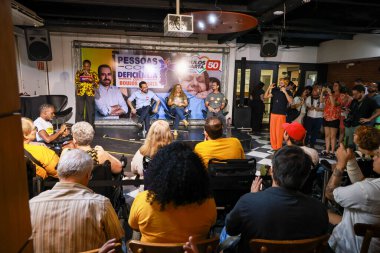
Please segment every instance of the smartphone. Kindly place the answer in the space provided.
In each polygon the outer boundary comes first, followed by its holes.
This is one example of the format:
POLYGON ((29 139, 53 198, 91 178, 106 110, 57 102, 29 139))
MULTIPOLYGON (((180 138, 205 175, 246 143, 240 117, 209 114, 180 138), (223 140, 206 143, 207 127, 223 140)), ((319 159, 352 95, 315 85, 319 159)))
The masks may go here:
POLYGON ((345 135, 343 144, 345 148, 348 148, 348 140, 349 140, 347 135, 346 137, 345 135))

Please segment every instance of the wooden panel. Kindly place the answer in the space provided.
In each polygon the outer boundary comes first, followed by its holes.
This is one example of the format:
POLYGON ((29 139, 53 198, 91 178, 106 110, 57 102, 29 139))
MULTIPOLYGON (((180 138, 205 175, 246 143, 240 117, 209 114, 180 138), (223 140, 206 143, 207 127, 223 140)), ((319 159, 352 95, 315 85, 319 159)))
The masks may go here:
POLYGON ((21 127, 20 115, 0 118, 0 201, 1 205, 0 212, 0 236, 2 243, 0 243, 0 252, 18 252, 22 245, 27 241, 31 234, 30 215, 28 202, 26 170, 23 155, 21 127))
POLYGON ((0 102, 0 115, 6 115, 16 111, 19 111, 20 105, 18 93, 17 72, 16 69, 16 61, 14 44, 13 27, 11 16, 10 0, 0 0, 0 22, 1 26, 0 47, 1 56, 0 72, 2 75, 0 84, 1 86, 0 88, 2 92, 0 102))

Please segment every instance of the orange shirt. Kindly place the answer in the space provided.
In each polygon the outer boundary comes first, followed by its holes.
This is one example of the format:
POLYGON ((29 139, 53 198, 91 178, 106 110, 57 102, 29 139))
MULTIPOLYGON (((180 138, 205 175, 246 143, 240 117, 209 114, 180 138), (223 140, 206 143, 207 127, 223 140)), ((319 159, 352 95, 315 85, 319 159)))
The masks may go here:
POLYGON ((330 121, 340 119, 341 112, 341 108, 343 103, 344 98, 344 94, 339 94, 341 95, 332 95, 334 96, 335 104, 333 104, 331 103, 329 95, 326 96, 325 99, 324 118, 325 120, 330 121))

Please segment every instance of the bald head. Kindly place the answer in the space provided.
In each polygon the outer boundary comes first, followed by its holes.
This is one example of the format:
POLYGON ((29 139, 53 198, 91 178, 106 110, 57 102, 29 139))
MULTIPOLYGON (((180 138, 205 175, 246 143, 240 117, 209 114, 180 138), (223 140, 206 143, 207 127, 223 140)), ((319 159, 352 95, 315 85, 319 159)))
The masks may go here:
POLYGON ((205 126, 205 130, 210 139, 217 139, 223 136, 223 127, 222 123, 220 119, 216 117, 210 117, 206 119, 205 126))

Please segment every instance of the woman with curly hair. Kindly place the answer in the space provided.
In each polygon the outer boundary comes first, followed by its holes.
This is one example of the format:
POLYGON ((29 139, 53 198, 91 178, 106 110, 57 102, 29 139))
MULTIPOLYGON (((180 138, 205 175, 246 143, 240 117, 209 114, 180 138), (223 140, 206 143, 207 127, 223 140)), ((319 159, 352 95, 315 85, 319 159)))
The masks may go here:
POLYGON ((181 85, 179 84, 175 84, 170 93, 167 103, 170 109, 170 111, 174 116, 175 114, 174 125, 174 136, 178 135, 177 131, 179 126, 180 119, 184 124, 186 128, 189 124, 184 115, 185 111, 185 109, 188 105, 188 101, 187 97, 183 91, 181 85))
POLYGON ((206 239, 210 229, 216 220, 216 207, 214 199, 211 196, 211 192, 209 178, 201 159, 194 153, 190 147, 183 143, 175 142, 159 150, 155 157, 150 163, 146 176, 153 179, 150 184, 149 190, 138 194, 132 205, 129 220, 129 224, 132 229, 141 231, 142 236, 141 241, 146 242, 169 243, 185 243, 191 234, 195 240, 206 239))
POLYGON ((143 161, 144 155, 152 159, 160 148, 164 147, 172 142, 172 137, 169 125, 166 121, 162 120, 156 120, 151 126, 148 133, 144 143, 141 147, 135 154, 131 162, 131 171, 136 174, 140 175, 140 177, 144 177, 143 168, 143 161))

